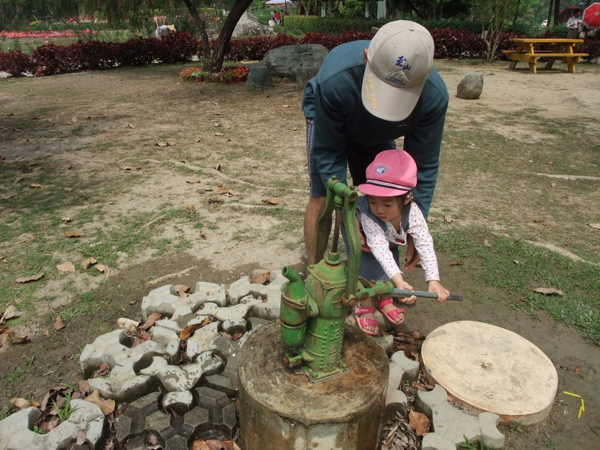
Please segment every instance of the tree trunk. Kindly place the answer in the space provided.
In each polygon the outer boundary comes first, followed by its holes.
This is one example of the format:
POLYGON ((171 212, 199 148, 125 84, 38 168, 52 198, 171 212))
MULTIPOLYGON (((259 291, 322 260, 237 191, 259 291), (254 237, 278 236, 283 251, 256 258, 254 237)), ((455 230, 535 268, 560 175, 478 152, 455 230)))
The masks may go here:
POLYGON ((219 72, 222 68, 224 57, 232 35, 236 25, 253 0, 237 0, 227 17, 218 37, 210 60, 206 60, 203 69, 205 71, 214 73, 219 72))
POLYGON ((207 32, 204 20, 200 16, 195 6, 191 0, 183 0, 194 21, 199 30, 201 36, 202 42, 202 56, 205 63, 209 60, 210 56, 210 43, 207 32))

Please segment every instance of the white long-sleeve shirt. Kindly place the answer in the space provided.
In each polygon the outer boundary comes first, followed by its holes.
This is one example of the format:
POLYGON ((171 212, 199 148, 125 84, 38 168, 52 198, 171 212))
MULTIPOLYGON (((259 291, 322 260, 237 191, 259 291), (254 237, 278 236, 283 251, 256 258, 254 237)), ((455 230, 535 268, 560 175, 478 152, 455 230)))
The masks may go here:
POLYGON ((412 236, 417 251, 421 259, 421 265, 424 270, 426 281, 440 280, 437 259, 434 249, 432 236, 429 232, 427 223, 420 209, 415 203, 411 203, 409 212, 408 229, 397 232, 391 222, 385 222, 386 228, 385 230, 366 214, 359 210, 358 215, 367 243, 373 255, 390 279, 395 275, 402 272, 390 249, 390 245, 400 246, 406 244, 407 234, 412 236))

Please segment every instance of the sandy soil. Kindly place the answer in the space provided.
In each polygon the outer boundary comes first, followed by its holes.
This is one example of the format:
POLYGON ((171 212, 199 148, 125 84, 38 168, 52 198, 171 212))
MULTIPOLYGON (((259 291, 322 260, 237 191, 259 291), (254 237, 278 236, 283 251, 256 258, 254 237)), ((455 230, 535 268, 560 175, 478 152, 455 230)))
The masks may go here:
MULTIPOLYGON (((300 108, 301 90, 292 84, 278 84, 276 90, 250 94, 241 86, 205 88, 177 83, 176 67, 141 73, 131 70, 3 82, 0 94, 0 134, 11 137, 10 146, 0 142, 0 153, 12 164, 29 165, 36 156, 49 156, 55 168, 68 167, 78 181, 79 193, 92 199, 64 208, 63 215, 74 216, 95 202, 106 206, 105 224, 134 212, 150 217, 145 225, 161 220, 162 204, 197 205, 204 227, 202 240, 195 228, 171 220, 159 229, 164 239, 183 236, 192 243, 187 250, 162 256, 151 249, 123 255, 107 280, 79 274, 51 280, 37 296, 54 300, 39 302, 39 319, 25 323, 19 331, 32 337, 26 354, 36 356, 36 365, 27 369, 19 384, 7 381, 17 367, 23 367, 23 347, 10 346, 0 349, 4 374, 0 375, 1 394, 41 398, 49 388, 60 383, 73 383, 81 377, 77 358, 83 344, 91 342, 98 334, 112 330, 118 317, 138 317, 140 300, 152 289, 162 284, 186 284, 193 287, 197 281, 231 283, 258 266, 273 270, 289 265, 303 271, 305 263, 300 225, 306 194, 307 178, 304 167, 304 126, 300 108), (45 339, 42 331, 50 326, 55 313, 89 289, 104 307, 95 317, 76 316, 62 332, 45 339), (208 203, 219 185, 230 188, 226 209, 208 203), (263 146, 280 155, 280 161, 257 158, 255 150, 263 146), (281 201, 280 216, 267 214, 269 197, 281 201), (200 187, 184 182, 202 172, 200 187), (156 142, 173 142, 172 147, 156 147, 156 142), (117 192, 108 191, 109 185, 125 186, 117 192)), ((515 332, 542 348, 558 369, 559 387, 556 403, 548 420, 525 428, 503 428, 509 448, 590 449, 599 443, 600 403, 600 349, 583 339, 579 333, 542 315, 534 320, 522 311, 468 297, 464 302, 439 305, 423 300, 409 310, 405 331, 419 330, 426 335, 441 324, 456 320, 477 320, 502 326, 515 332), (586 400, 586 413, 577 419, 579 404, 561 392, 576 392, 586 400)), ((506 63, 482 64, 437 61, 451 94, 447 127, 458 129, 476 126, 528 144, 543 145, 545 135, 528 118, 532 113, 553 119, 576 118, 598 136, 597 120, 593 113, 600 105, 600 89, 589 88, 597 84, 600 67, 580 64, 577 74, 567 74, 564 64, 548 73, 529 74, 525 68, 509 72, 506 63), (455 97, 457 83, 468 72, 484 73, 484 93, 479 100, 465 101, 455 97), (499 116, 515 116, 513 123, 495 120, 499 116)), ((458 200, 442 176, 431 212, 451 211, 468 223, 467 210, 483 205, 488 199, 478 198, 476 188, 469 197, 458 200)), ((450 265, 454 256, 441 254, 439 263, 450 290, 469 292, 477 287, 476 267, 450 265)), ((81 231, 91 237, 104 223, 90 223, 81 231)), ((19 192, 17 182, 0 190, 3 197, 19 192)), ((35 167, 22 173, 25 181, 35 181, 35 167)), ((500 299, 506 294, 489 288, 485 295, 500 299)), ((57 260, 75 259, 74 253, 56 255, 57 260)), ((417 275, 408 275, 418 285, 417 275)), ((12 211, 0 211, 7 218, 12 211)), ((0 249, 10 252, 8 243, 0 249)))

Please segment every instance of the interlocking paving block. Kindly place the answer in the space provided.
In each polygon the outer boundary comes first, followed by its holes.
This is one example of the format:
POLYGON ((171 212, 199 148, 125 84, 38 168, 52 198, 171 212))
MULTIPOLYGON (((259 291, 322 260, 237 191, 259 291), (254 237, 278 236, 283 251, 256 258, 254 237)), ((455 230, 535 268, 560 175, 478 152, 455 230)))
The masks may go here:
POLYGON ((116 437, 118 442, 121 442, 127 438, 132 435, 137 434, 143 430, 134 431, 134 420, 130 417, 123 414, 115 418, 116 428, 116 437))
POLYGON ((221 326, 222 330, 229 334, 241 333, 245 333, 247 324, 245 317, 250 309, 250 305, 244 304, 239 304, 232 306, 218 309, 215 314, 216 319, 222 322, 221 326))
POLYGON ((201 407, 196 407, 183 416, 183 422, 178 431, 178 433, 186 438, 189 438, 199 433, 210 429, 209 411, 201 407))
POLYGON ((236 367, 235 370, 227 365, 222 373, 208 376, 205 381, 205 385, 210 388, 223 392, 230 398, 237 398, 239 391, 239 375, 236 367))
POLYGON ((39 408, 31 407, 26 409, 19 411, 0 421, 0 450, 36 448, 43 448, 44 436, 37 434, 32 431, 34 423, 41 413, 39 408))
MULTIPOLYGON (((493 444, 495 448, 501 448, 504 444, 504 437, 497 429, 490 416, 486 416, 481 420, 477 417, 461 412, 450 403, 446 391, 437 384, 431 392, 418 391, 415 401, 415 409, 425 414, 430 418, 434 432, 428 434, 435 435, 436 442, 442 442, 446 441, 455 446, 459 445, 464 442, 465 436, 471 442, 487 442, 493 444)), ((431 449, 431 442, 432 438, 423 444, 427 444, 431 449)))
POLYGON ((194 363, 182 366, 172 366, 162 357, 154 357, 151 365, 139 372, 143 375, 157 377, 164 388, 169 392, 190 390, 197 385, 203 375, 209 375, 218 371, 223 366, 223 362, 217 358, 210 352, 206 352, 199 355, 194 363))
POLYGON ((265 291, 264 300, 259 303, 252 303, 251 313, 257 317, 268 320, 274 320, 278 318, 280 314, 281 296, 281 288, 277 286, 268 286, 263 290, 265 291))
POLYGON ((188 297, 197 305, 208 302, 214 303, 221 307, 227 305, 227 298, 224 284, 209 283, 207 282, 197 282, 195 289, 195 292, 188 297))
POLYGON ((165 443, 164 450, 188 450, 189 448, 187 441, 187 439, 178 435, 176 435, 166 440, 165 439, 165 443))
POLYGON ((178 416, 182 416, 188 412, 192 409, 194 405, 194 401, 192 393, 189 391, 183 391, 179 392, 170 392, 165 394, 162 400, 163 411, 171 411, 178 416))
POLYGON ((232 413, 235 418, 235 405, 226 394, 207 387, 201 387, 195 389, 198 400, 198 406, 202 407, 209 411, 210 421, 214 424, 222 424, 222 426, 217 428, 227 432, 229 436, 233 436, 234 430, 237 424, 237 419, 232 422, 232 413), (233 411, 231 408, 229 405, 233 405, 233 411))
POLYGON ((60 424, 46 435, 47 439, 43 447, 46 450, 50 450, 67 448, 76 442, 78 432, 85 432, 86 440, 91 444, 92 448, 98 448, 103 440, 103 432, 105 417, 99 406, 90 402, 83 400, 76 399, 71 401, 72 411, 68 419, 60 424))
POLYGON ((195 331, 193 335, 187 340, 186 354, 189 361, 194 361, 199 354, 210 350, 213 342, 219 335, 219 322, 212 322, 207 325, 195 331))
POLYGON ((161 411, 157 411, 146 417, 145 423, 145 428, 148 430, 156 431, 165 441, 176 434, 176 430, 171 424, 171 419, 173 419, 170 415, 166 414, 161 411))

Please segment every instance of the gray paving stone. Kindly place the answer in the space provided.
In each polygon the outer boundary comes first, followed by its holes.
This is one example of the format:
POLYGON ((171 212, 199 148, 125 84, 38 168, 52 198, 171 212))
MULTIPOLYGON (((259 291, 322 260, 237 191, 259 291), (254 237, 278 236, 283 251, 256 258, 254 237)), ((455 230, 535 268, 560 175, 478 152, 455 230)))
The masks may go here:
POLYGON ((164 395, 162 402, 163 410, 168 412, 172 412, 178 416, 182 416, 191 410, 194 406, 194 399, 192 393, 189 391, 183 391, 179 392, 169 392, 164 395))
POLYGON ((239 391, 239 377, 237 369, 227 366, 222 373, 208 376, 205 381, 205 385, 210 388, 224 393, 231 398, 237 398, 239 391))
POLYGON ((161 411, 157 411, 146 417, 145 423, 145 429, 157 432, 165 441, 176 434, 176 430, 171 426, 171 421, 172 417, 166 414, 161 411))
POLYGON ((204 303, 210 302, 222 307, 227 306, 227 298, 224 284, 209 283, 207 282, 197 282, 194 293, 189 296, 189 297, 194 304, 198 306, 204 303))
POLYGON ((209 411, 201 407, 196 407, 183 416, 183 422, 178 432, 182 436, 189 439, 191 437, 199 433, 210 429, 209 411))
POLYGON ((188 450, 189 448, 187 441, 187 439, 179 435, 175 435, 165 441, 164 450, 188 450))

